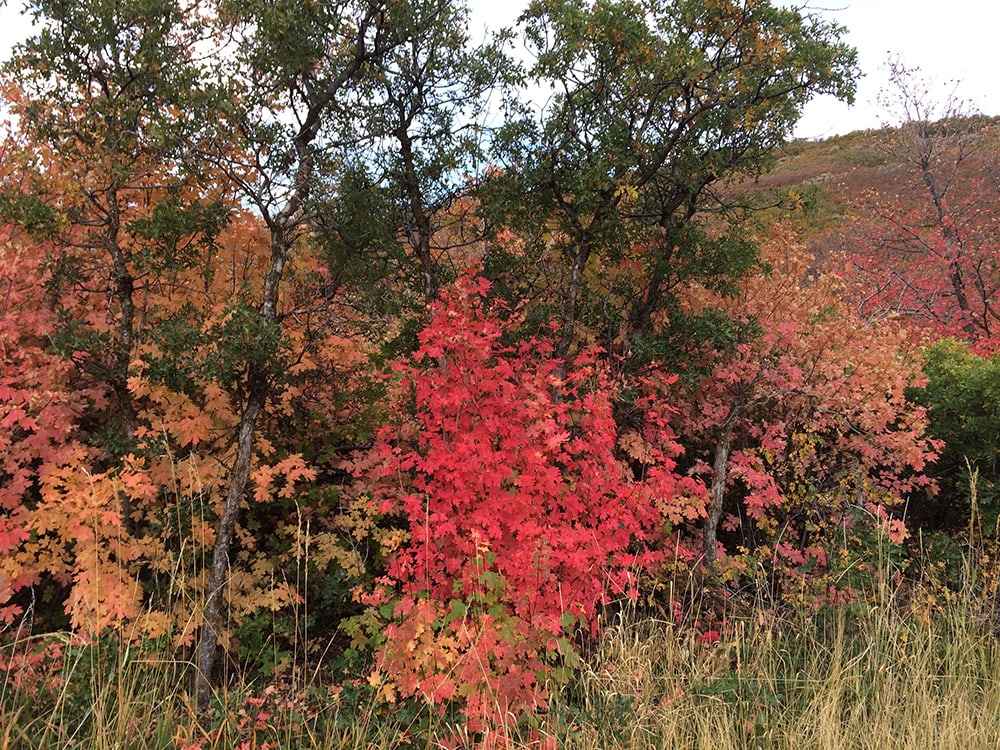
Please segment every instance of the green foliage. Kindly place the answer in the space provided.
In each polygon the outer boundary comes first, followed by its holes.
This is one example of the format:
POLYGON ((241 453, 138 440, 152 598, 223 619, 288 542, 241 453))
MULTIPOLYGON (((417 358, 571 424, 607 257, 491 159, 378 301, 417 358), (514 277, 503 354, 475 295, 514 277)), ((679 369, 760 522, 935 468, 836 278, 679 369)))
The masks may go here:
POLYGON ((247 397, 247 388, 261 387, 264 382, 275 384, 280 383, 287 366, 282 355, 284 345, 281 327, 266 319, 257 307, 237 300, 229 308, 224 316, 212 325, 207 334, 207 340, 214 343, 213 351, 206 358, 204 369, 239 399, 247 397), (245 376, 250 368, 261 381, 247 384, 245 376))
POLYGON ((754 267, 754 250, 738 233, 700 229, 697 216, 709 207, 720 208, 711 187, 732 178, 765 172, 811 96, 822 92, 852 99, 857 55, 841 41, 842 29, 796 9, 780 8, 761 0, 749 3, 664 0, 642 5, 626 0, 590 4, 579 0, 537 0, 523 14, 526 41, 536 60, 528 75, 554 94, 540 116, 507 120, 497 139, 499 166, 482 193, 487 222, 499 232, 513 226, 525 246, 510 274, 527 285, 544 285, 552 254, 562 263, 559 300, 564 334, 559 353, 567 352, 587 287, 597 296, 607 287, 609 272, 621 259, 636 255, 641 271, 614 303, 632 331, 647 331, 657 310, 670 309, 672 288, 690 280, 726 287, 754 267))
POLYGON ((964 528, 969 522, 971 472, 978 472, 978 499, 984 525, 991 530, 996 526, 1000 513, 997 500, 997 484, 1000 479, 1000 447, 996 441, 1000 431, 1000 355, 982 356, 975 353, 968 344, 951 339, 942 339, 927 348, 924 370, 927 380, 926 386, 908 391, 908 398, 928 409, 930 434, 944 443, 933 471, 941 486, 940 494, 927 511, 929 517, 925 520, 932 526, 954 529, 964 528))
POLYGON ((181 156, 184 143, 199 120, 199 105, 210 105, 210 100, 199 100, 201 68, 188 64, 200 23, 186 14, 175 0, 89 0, 75 3, 35 0, 26 7, 40 28, 35 36, 15 49, 14 57, 5 65, 5 72, 15 76, 31 97, 23 112, 24 124, 39 140, 58 143, 62 155, 82 157, 99 145, 118 157, 107 164, 117 182, 125 185, 134 162, 141 154, 155 153, 159 159, 176 159, 181 156))
POLYGON ((129 228, 136 236, 148 242, 135 255, 135 271, 140 274, 151 272, 173 272, 197 265, 203 258, 203 253, 206 248, 211 251, 219 234, 228 222, 229 210, 221 201, 205 202, 184 200, 175 195, 170 195, 166 199, 155 204, 151 213, 133 220, 129 228))
POLYGON ((172 390, 193 397, 197 391, 196 378, 206 373, 204 364, 199 361, 198 353, 205 341, 201 329, 201 315, 189 304, 184 306, 176 313, 162 318, 149 334, 149 340, 159 352, 159 356, 148 356, 145 361, 146 375, 152 383, 162 383, 172 390))
POLYGON ((380 291, 375 285, 393 269, 404 264, 404 249, 399 242, 395 208, 390 191, 383 186, 364 164, 355 164, 346 159, 339 166, 337 183, 327 186, 317 200, 317 222, 322 231, 318 237, 324 261, 337 275, 355 285, 366 297, 374 297, 369 303, 376 311, 394 303, 393 296, 380 291))
MULTIPOLYGON (((326 58, 330 39, 353 34, 363 17, 352 17, 342 12, 348 4, 339 2, 300 3, 293 0, 255 0, 251 2, 223 0, 218 4, 222 20, 231 27, 249 29, 251 36, 239 51, 239 55, 254 73, 258 86, 253 94, 265 101, 279 93, 282 87, 326 58)), ((327 60, 336 66, 348 62, 327 60)))
POLYGON ((58 227, 58 215, 56 211, 37 196, 30 194, 24 194, 16 188, 12 189, 0 189, 0 216, 4 221, 18 225, 24 228, 31 236, 41 238, 52 235, 58 227))
POLYGON ((665 370, 676 373, 689 385, 694 386, 699 379, 709 374, 712 364, 710 359, 698 356, 698 352, 732 352, 737 344, 750 342, 762 333, 761 327, 753 321, 740 322, 735 320, 723 311, 712 309, 705 309, 700 311, 678 310, 672 314, 662 329, 637 336, 633 343, 633 354, 629 366, 638 370, 652 362, 661 363, 665 370))

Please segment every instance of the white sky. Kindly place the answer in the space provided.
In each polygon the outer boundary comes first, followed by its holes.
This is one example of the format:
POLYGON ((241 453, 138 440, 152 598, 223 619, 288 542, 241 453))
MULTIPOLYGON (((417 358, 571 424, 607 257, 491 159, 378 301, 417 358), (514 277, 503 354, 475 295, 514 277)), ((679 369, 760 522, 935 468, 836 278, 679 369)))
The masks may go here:
MULTIPOLYGON (((859 50, 859 67, 864 75, 859 82, 855 105, 851 108, 831 97, 818 98, 808 105, 796 131, 797 137, 818 138, 869 128, 877 128, 892 120, 877 104, 879 93, 888 86, 887 60, 897 58, 908 68, 919 68, 921 77, 933 85, 931 98, 944 100, 954 91, 958 98, 969 102, 972 110, 1000 116, 1000 41, 997 30, 1000 26, 1000 0, 803 0, 796 2, 786 0, 787 4, 795 4, 822 15, 849 29, 845 39, 859 50)), ((512 25, 524 2, 508 5, 502 0, 469 0, 474 12, 470 31, 475 39, 485 25, 512 25)))
MULTIPOLYGON (((841 0, 840 9, 822 12, 848 29, 847 41, 858 49, 860 67, 865 76, 860 80, 855 106, 850 108, 829 98, 814 101, 806 111, 797 133, 803 137, 820 137, 880 126, 891 119, 877 104, 879 92, 888 86, 886 60, 897 57, 907 67, 918 67, 923 78, 933 85, 930 92, 932 99, 943 102, 952 93, 969 104, 971 109, 989 115, 1000 115, 1000 80, 998 76, 998 22, 1000 18, 1000 4, 993 0, 841 0)), ((810 0, 811 7, 819 7, 820 0, 810 0)))
MULTIPOLYGON (((999 41, 1000 3, 996 0, 801 0, 813 11, 824 15, 848 28, 847 41, 858 48, 860 66, 865 76, 860 81, 856 103, 852 108, 831 99, 819 99, 809 105, 796 132, 798 137, 819 138, 865 128, 876 128, 891 119, 876 103, 879 93, 887 84, 886 61, 897 56, 907 67, 918 67, 923 77, 935 85, 931 96, 943 100, 955 89, 958 97, 969 102, 972 108, 989 115, 1000 115, 999 41)), ((511 25, 527 0, 470 0, 473 11, 471 30, 473 39, 481 38, 484 26, 511 25)), ((0 57, 6 58, 11 45, 31 31, 27 19, 21 15, 22 0, 8 0, 6 5, 0 5, 0 57)))

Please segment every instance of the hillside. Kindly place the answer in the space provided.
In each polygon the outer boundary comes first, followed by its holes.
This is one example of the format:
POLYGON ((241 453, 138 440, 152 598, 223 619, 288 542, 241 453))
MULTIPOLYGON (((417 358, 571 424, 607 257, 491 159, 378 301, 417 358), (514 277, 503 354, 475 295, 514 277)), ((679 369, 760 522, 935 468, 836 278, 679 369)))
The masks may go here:
MULTIPOLYGON (((929 150, 929 168, 949 181, 949 204, 954 208, 971 200, 996 196, 1000 155, 1000 117, 981 117, 934 123, 917 133, 911 129, 893 128, 859 131, 818 141, 796 140, 786 145, 778 157, 774 169, 750 183, 742 183, 739 187, 769 201, 783 201, 783 207, 798 206, 790 218, 793 226, 819 261, 839 253, 855 253, 879 215, 878 207, 892 205, 894 214, 923 210, 929 199, 916 162, 921 150, 929 150)), ((990 220, 994 211, 1000 212, 995 201, 990 220)))

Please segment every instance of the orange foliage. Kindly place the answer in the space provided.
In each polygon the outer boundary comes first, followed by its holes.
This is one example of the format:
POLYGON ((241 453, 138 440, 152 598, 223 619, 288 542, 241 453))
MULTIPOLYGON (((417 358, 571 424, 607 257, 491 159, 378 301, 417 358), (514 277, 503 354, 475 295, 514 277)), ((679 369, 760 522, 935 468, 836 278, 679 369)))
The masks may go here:
MULTIPOLYGON (((721 310, 754 332, 735 344, 731 351, 703 352, 711 372, 689 394, 680 431, 690 445, 712 453, 728 422, 732 427, 732 452, 724 475, 727 517, 722 524, 731 531, 744 530, 735 537, 775 548, 786 542, 802 552, 800 562, 827 560, 827 546, 836 543, 836 530, 871 503, 884 518, 884 509, 898 507, 907 493, 930 482, 922 473, 937 447, 925 434, 925 411, 906 403, 904 389, 920 381, 920 358, 899 326, 888 321, 877 324, 859 321, 842 299, 842 281, 832 274, 814 274, 811 258, 788 228, 775 227, 762 247, 763 259, 772 270, 744 281, 737 297, 727 298, 699 287, 688 290, 685 303, 692 311, 721 310)), ((713 475, 708 456, 698 465, 705 476, 713 475)))
MULTIPOLYGON (((0 347, 5 363, 0 385, 0 473, 0 617, 9 622, 21 609, 11 601, 17 592, 47 576, 69 588, 65 606, 75 629, 93 632, 128 621, 152 636, 171 631, 178 646, 190 644, 196 629, 206 559, 214 539, 214 519, 222 510, 239 418, 237 394, 211 370, 232 342, 218 338, 244 290, 258 288, 269 252, 265 234, 256 217, 236 210, 230 223, 214 243, 206 244, 198 261, 162 274, 136 275, 138 333, 128 368, 127 392, 137 419, 132 446, 118 459, 101 449, 95 427, 114 418, 105 371, 84 348, 65 357, 52 351, 50 341, 67 319, 96 336, 113 335, 118 317, 108 303, 109 280, 101 275, 102 248, 73 250, 90 272, 84 283, 66 284, 48 296, 38 293, 50 279, 46 267, 63 252, 62 247, 7 228, 0 250, 0 347), (155 334, 164 321, 184 321, 194 332, 194 344, 182 352, 163 348, 171 342, 155 334), (182 385, 164 376, 164 366, 183 369, 182 385)), ((335 421, 350 418, 351 408, 336 405, 348 379, 368 362, 365 344, 356 336, 348 306, 316 302, 326 272, 315 260, 298 256, 291 265, 285 314, 283 349, 287 356, 286 384, 270 406, 275 434, 262 440, 253 474, 254 492, 247 502, 297 501, 301 486, 315 478, 316 468, 278 444, 309 441, 283 433, 280 421, 311 412, 335 421)), ((233 575, 227 592, 236 618, 261 606, 280 607, 299 598, 274 572, 288 561, 259 546, 253 534, 240 533, 244 571, 233 575)), ((336 541, 318 535, 329 559, 338 558, 336 541)), ((294 534, 295 520, 280 523, 284 534, 294 534)))

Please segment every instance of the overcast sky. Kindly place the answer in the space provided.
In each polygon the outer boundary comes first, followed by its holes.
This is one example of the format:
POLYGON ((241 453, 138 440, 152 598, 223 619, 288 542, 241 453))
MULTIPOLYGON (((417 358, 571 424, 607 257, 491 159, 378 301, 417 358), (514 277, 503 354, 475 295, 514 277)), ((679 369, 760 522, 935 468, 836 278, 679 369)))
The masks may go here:
POLYGON ((968 102, 973 110, 990 115, 1000 115, 1000 83, 997 60, 998 44, 997 34, 1000 6, 995 0, 845 0, 838 10, 821 11, 848 29, 847 40, 858 49, 860 67, 865 76, 860 82, 856 104, 852 108, 827 100, 816 100, 807 110, 797 133, 804 137, 817 137, 879 126, 890 118, 877 105, 879 92, 887 87, 886 60, 896 57, 908 67, 919 67, 923 78, 933 84, 932 96, 943 101, 954 91, 957 98, 968 102))
MULTIPOLYGON (((958 98, 969 101, 975 110, 991 115, 1000 115, 1000 65, 998 61, 1000 8, 999 0, 804 0, 796 4, 822 15, 847 28, 846 40, 858 49, 860 67, 864 75, 859 84, 855 106, 849 107, 830 97, 815 100, 807 108, 796 133, 799 137, 816 138, 881 126, 892 118, 877 105, 880 92, 888 86, 886 64, 891 56, 911 68, 918 67, 922 76, 934 85, 931 95, 945 100, 954 89, 958 98)), ((500 0, 470 0, 474 11, 472 25, 473 39, 487 23, 495 25, 511 24, 520 13, 500 0)))
MULTIPOLYGON (((897 58, 907 66, 920 68, 922 76, 935 84, 935 90, 943 100, 955 89, 958 97, 971 103, 974 109, 989 115, 1000 115, 1000 78, 998 68, 1000 4, 995 0, 803 0, 811 11, 827 16, 848 29, 847 40, 859 49, 860 65, 865 76, 860 82, 856 104, 850 108, 833 100, 819 99, 809 105, 796 133, 800 137, 814 138, 878 127, 891 118, 877 106, 879 92, 887 86, 886 62, 890 57, 897 58)), ((512 25, 524 3, 507 0, 470 0, 473 10, 471 33, 474 39, 481 38, 485 26, 512 25)), ((7 4, 0 7, 0 51, 5 59, 10 45, 29 32, 29 25, 20 13, 23 3, 19 0, 7 0, 7 4)))

